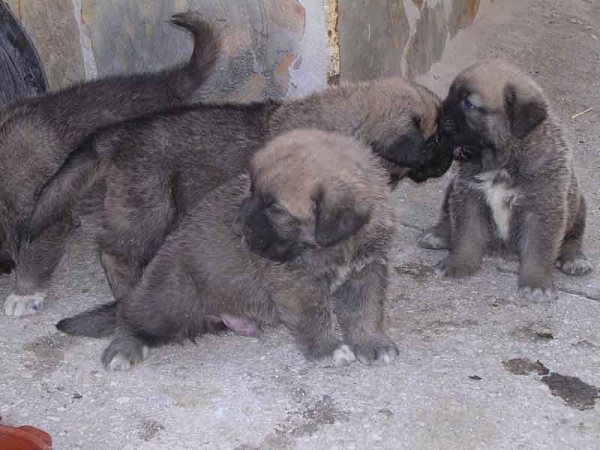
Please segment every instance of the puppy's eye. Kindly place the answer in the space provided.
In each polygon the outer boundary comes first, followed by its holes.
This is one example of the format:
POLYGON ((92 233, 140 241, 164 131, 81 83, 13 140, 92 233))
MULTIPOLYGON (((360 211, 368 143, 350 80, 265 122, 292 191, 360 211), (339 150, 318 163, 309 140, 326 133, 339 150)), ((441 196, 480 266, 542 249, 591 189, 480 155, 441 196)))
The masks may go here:
POLYGON ((467 98, 466 98, 461 101, 460 106, 463 109, 473 109, 477 107, 467 98))

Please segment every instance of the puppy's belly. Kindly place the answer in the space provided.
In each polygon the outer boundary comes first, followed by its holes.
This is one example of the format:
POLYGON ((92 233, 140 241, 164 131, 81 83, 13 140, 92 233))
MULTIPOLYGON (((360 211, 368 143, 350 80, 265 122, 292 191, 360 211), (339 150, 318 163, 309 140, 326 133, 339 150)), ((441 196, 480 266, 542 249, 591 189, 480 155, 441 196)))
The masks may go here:
POLYGON ((514 188, 508 187, 510 176, 505 170, 486 172, 475 177, 477 181, 471 183, 471 187, 483 193, 486 201, 491 211, 493 220, 496 230, 498 236, 501 240, 506 242, 511 234, 510 231, 511 220, 519 195, 518 191, 514 188))

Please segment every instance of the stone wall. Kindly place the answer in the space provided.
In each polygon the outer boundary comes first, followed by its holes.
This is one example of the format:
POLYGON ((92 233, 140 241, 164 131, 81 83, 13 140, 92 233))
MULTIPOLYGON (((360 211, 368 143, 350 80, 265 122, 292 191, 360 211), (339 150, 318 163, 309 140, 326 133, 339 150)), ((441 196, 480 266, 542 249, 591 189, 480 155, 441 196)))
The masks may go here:
POLYGON ((8 3, 21 20, 34 41, 44 63, 51 89, 62 88, 80 80, 118 73, 130 73, 159 69, 187 58, 191 49, 191 42, 187 34, 169 25, 167 20, 171 14, 188 9, 196 9, 217 23, 224 38, 223 54, 217 72, 197 99, 224 98, 247 101, 270 97, 298 96, 341 80, 355 81, 390 75, 402 75, 414 78, 427 72, 433 63, 441 58, 446 44, 459 30, 472 22, 488 0, 132 0, 9 0, 8 3))
POLYGON ((217 23, 224 38, 223 54, 218 66, 218 76, 213 77, 205 90, 211 93, 201 98, 213 97, 249 101, 267 96, 278 97, 299 95, 326 86, 327 51, 324 38, 325 34, 323 0, 60 0, 8 0, 9 5, 18 16, 35 43, 45 66, 51 90, 61 88, 80 80, 118 73, 130 73, 159 69, 187 58, 191 51, 191 41, 187 34, 168 24, 168 18, 174 13, 189 9, 197 10, 217 23))
POLYGON ((337 0, 337 29, 339 45, 339 78, 343 80, 356 81, 383 76, 400 75, 414 78, 428 72, 433 63, 440 60, 447 42, 461 29, 473 22, 482 7, 491 0, 337 0))

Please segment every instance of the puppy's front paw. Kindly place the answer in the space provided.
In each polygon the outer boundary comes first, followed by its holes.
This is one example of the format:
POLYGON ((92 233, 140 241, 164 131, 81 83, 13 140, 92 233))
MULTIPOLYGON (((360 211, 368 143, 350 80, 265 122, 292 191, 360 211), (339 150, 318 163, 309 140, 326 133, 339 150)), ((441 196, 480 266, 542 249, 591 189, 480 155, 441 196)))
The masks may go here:
POLYGON ((326 358, 334 357, 334 353, 342 347, 342 343, 339 339, 332 337, 328 337, 326 338, 322 338, 314 341, 311 339, 312 342, 308 345, 305 345, 305 355, 308 360, 320 360, 326 358))
POLYGON ((587 274, 591 272, 594 268, 593 264, 589 261, 585 255, 581 255, 576 258, 572 260, 566 261, 557 261, 556 265, 561 271, 567 275, 574 276, 582 276, 587 274))
POLYGON ((443 277, 447 277, 458 278, 467 276, 472 275, 479 268, 459 261, 457 258, 448 257, 438 262, 434 268, 434 273, 439 276, 443 277))
POLYGON ((422 233, 418 240, 417 244, 422 248, 437 250, 442 249, 447 249, 449 244, 445 241, 447 240, 437 232, 436 228, 434 227, 422 233))
POLYGON ((333 358, 334 366, 339 367, 347 365, 355 361, 357 359, 349 346, 344 344, 334 351, 333 358))
POLYGON ((123 371, 131 369, 135 365, 140 363, 145 359, 149 352, 149 348, 136 338, 131 337, 125 338, 121 337, 114 340, 111 343, 104 351, 101 359, 106 369, 112 371, 123 371))
POLYGON ((6 298, 4 305, 4 312, 6 316, 19 317, 36 314, 42 309, 46 294, 43 292, 39 292, 29 295, 19 295, 12 293, 6 298))
POLYGON ((390 338, 385 335, 378 335, 361 341, 351 346, 353 351, 353 352, 361 363, 369 365, 373 362, 378 361, 388 365, 393 359, 399 355, 399 351, 395 343, 390 338))
POLYGON ((557 293, 552 289, 546 288, 533 288, 526 286, 519 288, 518 293, 519 301, 525 304, 538 303, 549 303, 557 299, 557 293))

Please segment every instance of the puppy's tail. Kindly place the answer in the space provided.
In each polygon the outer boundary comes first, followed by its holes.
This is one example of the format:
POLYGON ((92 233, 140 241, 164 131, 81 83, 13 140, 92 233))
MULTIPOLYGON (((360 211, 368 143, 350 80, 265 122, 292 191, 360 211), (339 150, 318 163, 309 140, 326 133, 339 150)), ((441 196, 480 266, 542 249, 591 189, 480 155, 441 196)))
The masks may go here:
POLYGON ((97 182, 103 178, 110 163, 114 150, 117 146, 115 141, 118 137, 100 131, 87 137, 81 145, 71 153, 61 167, 46 183, 38 194, 28 227, 24 234, 27 239, 32 241, 38 237, 42 231, 62 218, 88 193, 97 182))
POLYGON ((193 35, 194 45, 193 52, 191 57, 187 64, 175 70, 172 74, 176 79, 170 84, 177 93, 181 101, 188 100, 189 95, 203 85, 213 72, 221 50, 221 39, 215 27, 209 22, 203 19, 199 13, 192 11, 186 11, 172 16, 170 22, 174 25, 189 31, 193 35))
POLYGON ((114 333, 117 327, 117 302, 111 302, 69 318, 64 319, 57 323, 57 329, 68 334, 79 336, 96 337, 98 338, 110 336, 114 333))

